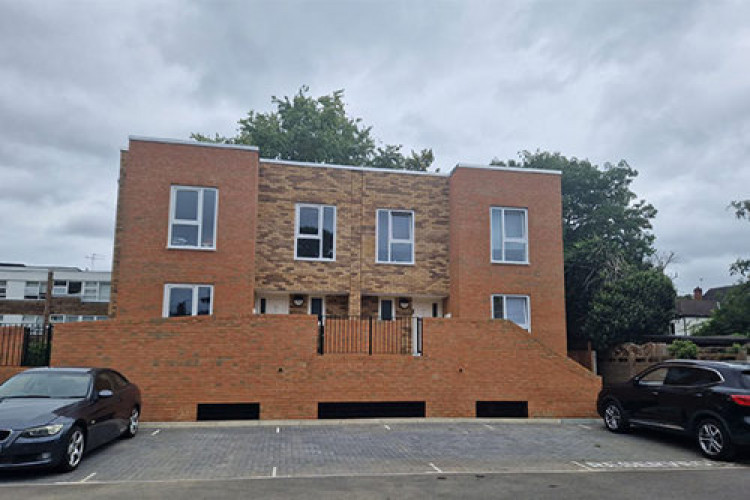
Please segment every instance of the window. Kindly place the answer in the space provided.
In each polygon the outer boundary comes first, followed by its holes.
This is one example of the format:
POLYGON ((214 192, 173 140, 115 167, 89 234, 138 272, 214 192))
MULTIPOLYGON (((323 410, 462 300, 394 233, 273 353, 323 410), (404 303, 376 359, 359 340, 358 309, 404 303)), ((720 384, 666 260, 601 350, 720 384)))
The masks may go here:
POLYGON ((379 302, 379 319, 381 320, 390 321, 394 319, 394 299, 381 299, 379 302))
POLYGON ((89 282, 85 282, 83 286, 83 292, 82 301, 89 302, 108 302, 110 298, 110 292, 111 286, 110 282, 102 282, 93 281, 89 282))
POLYGON ((41 299, 45 299, 46 293, 47 282, 29 281, 25 283, 24 292, 24 299, 36 300, 41 299))
POLYGON ((721 377, 716 371, 687 367, 671 367, 664 381, 665 385, 680 386, 702 386, 723 381, 721 377))
POLYGON ((301 204, 297 204, 296 209, 295 242, 295 260, 335 260, 336 207, 332 206, 301 204))
POLYGON ((519 263, 524 264, 528 263, 528 236, 527 213, 526 209, 491 207, 491 262, 508 263, 519 263))
POLYGON ((65 321, 65 315, 57 314, 54 314, 50 315, 50 322, 53 323, 61 323, 65 321))
POLYGON ((82 281, 56 280, 53 283, 53 287, 52 292, 53 296, 74 296, 81 295, 82 287, 82 281))
POLYGON ((214 188, 192 187, 172 186, 170 207, 169 248, 186 248, 212 250, 216 248, 215 239, 218 195, 218 191, 214 188))
POLYGON ((509 320, 515 323, 520 327, 530 331, 529 297, 518 295, 492 295, 492 319, 504 319, 509 320))
POLYGON ((22 318, 22 323, 27 324, 42 324, 43 322, 43 316, 37 315, 23 315, 22 318))
POLYGON ((663 385, 666 378, 669 369, 665 367, 661 367, 648 372, 644 375, 639 378, 639 384, 642 385, 652 387, 658 387, 663 385))
POLYGON ((377 243, 376 254, 376 263, 414 264, 414 215, 412 211, 378 209, 377 216, 376 239, 377 243))
POLYGON ((207 285, 165 285, 164 317, 207 315, 212 314, 212 298, 213 286, 207 285))
POLYGON ((6 298, 7 294, 7 281, 0 281, 0 298, 6 298))

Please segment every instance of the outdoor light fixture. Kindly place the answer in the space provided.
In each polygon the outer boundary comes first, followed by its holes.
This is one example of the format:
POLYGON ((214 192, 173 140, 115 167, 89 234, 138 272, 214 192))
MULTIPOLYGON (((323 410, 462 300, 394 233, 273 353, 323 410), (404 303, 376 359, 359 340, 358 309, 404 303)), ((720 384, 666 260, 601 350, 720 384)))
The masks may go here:
POLYGON ((408 299, 404 298, 400 298, 402 299, 399 299, 399 307, 402 309, 407 309, 409 305, 409 303, 408 299))
POLYGON ((295 295, 293 298, 293 304, 296 306, 300 306, 303 304, 304 300, 302 296, 300 295, 295 295))

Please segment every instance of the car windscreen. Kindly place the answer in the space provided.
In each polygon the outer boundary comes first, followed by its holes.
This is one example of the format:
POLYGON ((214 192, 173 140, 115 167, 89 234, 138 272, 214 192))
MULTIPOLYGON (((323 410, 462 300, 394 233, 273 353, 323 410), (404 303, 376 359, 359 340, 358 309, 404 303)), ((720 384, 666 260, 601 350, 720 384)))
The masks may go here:
POLYGON ((11 378, 0 386, 0 399, 7 398, 83 398, 87 396, 91 382, 91 375, 84 373, 61 373, 22 373, 11 378))

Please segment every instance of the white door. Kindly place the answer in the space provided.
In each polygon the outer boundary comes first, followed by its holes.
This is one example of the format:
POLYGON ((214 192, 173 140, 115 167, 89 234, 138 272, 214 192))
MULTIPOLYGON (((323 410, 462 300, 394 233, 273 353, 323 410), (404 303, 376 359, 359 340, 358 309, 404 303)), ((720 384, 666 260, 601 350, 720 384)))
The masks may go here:
POLYGON ((414 299, 413 304, 414 316, 423 318, 438 317, 442 317, 442 299, 414 299))
POLYGON ((262 295, 257 297, 255 310, 257 314, 289 314, 289 295, 262 295))

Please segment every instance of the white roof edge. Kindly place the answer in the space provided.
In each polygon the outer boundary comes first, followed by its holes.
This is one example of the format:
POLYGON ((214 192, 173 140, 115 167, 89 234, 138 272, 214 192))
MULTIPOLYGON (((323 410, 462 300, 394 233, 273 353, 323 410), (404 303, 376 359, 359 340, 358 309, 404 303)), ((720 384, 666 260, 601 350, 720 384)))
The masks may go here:
POLYGON ((259 159, 263 163, 274 163, 295 166, 323 168, 328 168, 350 170, 371 172, 429 176, 446 177, 446 174, 437 172, 414 171, 408 170, 370 167, 357 166, 307 162, 264 158, 259 159))
POLYGON ((550 175, 562 175, 562 171, 558 170, 552 170, 529 168, 500 166, 492 165, 486 165, 462 163, 458 163, 451 171, 449 175, 452 175, 457 168, 469 168, 491 170, 505 171, 525 173, 552 174, 550 175))
POLYGON ((162 138, 143 136, 131 135, 128 137, 130 141, 154 142, 161 143, 195 146, 231 149, 238 149, 258 152, 260 149, 256 146, 240 145, 236 144, 214 143, 203 142, 192 140, 186 140, 166 138, 162 138))

